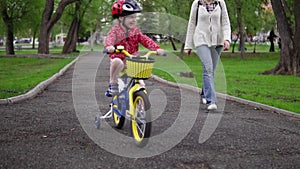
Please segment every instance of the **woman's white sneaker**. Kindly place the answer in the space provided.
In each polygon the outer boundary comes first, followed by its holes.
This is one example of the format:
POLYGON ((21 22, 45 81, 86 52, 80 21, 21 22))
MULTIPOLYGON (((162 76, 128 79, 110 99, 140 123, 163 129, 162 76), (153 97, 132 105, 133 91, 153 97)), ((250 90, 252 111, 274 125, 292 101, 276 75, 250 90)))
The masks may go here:
POLYGON ((211 104, 206 108, 209 110, 217 110, 217 105, 215 104, 211 104))
POLYGON ((202 102, 203 104, 207 104, 207 100, 204 98, 202 98, 202 102))

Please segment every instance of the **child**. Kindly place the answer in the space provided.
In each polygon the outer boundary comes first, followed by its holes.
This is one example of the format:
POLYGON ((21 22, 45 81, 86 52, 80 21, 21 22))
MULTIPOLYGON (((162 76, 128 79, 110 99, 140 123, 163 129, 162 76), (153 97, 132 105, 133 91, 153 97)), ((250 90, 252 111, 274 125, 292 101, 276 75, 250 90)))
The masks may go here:
MULTIPOLYGON (((132 0, 118 0, 112 4, 112 15, 114 19, 117 19, 118 23, 111 28, 107 35, 105 42, 105 47, 110 55, 111 60, 110 61, 110 78, 109 87, 105 94, 106 96, 110 97, 114 95, 118 94, 119 90, 118 89, 118 75, 124 68, 125 59, 125 55, 121 53, 114 53, 117 46, 124 46, 124 49, 133 55, 137 55, 139 43, 140 43, 144 46, 150 50, 156 50, 158 53, 158 55, 163 55, 164 51, 151 39, 147 36, 142 33, 140 29, 136 25, 137 13, 141 12, 141 8, 136 1, 132 0)), ((143 84, 143 81, 139 82, 143 84)))

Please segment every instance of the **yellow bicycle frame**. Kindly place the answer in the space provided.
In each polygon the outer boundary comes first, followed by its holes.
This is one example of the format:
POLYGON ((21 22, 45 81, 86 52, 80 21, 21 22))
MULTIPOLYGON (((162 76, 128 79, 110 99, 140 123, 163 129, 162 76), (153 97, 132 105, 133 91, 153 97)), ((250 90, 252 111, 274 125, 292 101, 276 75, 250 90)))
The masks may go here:
POLYGON ((140 84, 137 83, 132 87, 131 88, 129 91, 129 112, 132 118, 133 116, 134 118, 134 112, 135 114, 134 110, 133 99, 133 95, 136 90, 140 87, 140 84))
MULTIPOLYGON (((136 82, 134 86, 130 88, 129 93, 129 112, 132 118, 133 116, 134 118, 134 112, 135 114, 133 107, 134 107, 133 102, 133 95, 136 90, 140 87, 140 84, 136 82)), ((131 58, 134 57, 134 56, 130 54, 125 50, 123 50, 125 49, 121 47, 116 49, 116 53, 121 53, 119 52, 123 53, 126 56, 131 58)), ((157 51, 150 51, 146 53, 146 55, 140 57, 146 57, 148 59, 149 56, 153 54, 157 54, 157 51)), ((135 81, 138 82, 138 80, 135 81)))

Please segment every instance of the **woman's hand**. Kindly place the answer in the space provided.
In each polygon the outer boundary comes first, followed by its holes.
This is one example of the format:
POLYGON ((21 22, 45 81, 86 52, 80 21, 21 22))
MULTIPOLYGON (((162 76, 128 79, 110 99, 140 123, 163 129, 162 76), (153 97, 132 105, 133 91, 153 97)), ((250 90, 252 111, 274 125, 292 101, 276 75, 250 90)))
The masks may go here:
POLYGON ((229 50, 230 46, 230 42, 227 40, 224 41, 224 47, 223 45, 224 51, 225 51, 229 50))
POLYGON ((192 49, 186 49, 185 52, 188 56, 189 54, 190 56, 192 49))

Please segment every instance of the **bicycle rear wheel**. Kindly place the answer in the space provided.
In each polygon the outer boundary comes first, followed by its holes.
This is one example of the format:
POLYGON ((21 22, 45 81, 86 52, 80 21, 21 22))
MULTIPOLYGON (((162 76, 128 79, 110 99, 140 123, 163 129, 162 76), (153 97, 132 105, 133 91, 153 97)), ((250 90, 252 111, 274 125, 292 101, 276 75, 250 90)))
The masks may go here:
POLYGON ((140 147, 144 147, 148 142, 150 136, 152 123, 151 122, 151 116, 150 111, 146 111, 150 109, 150 102, 147 95, 143 91, 139 91, 134 94, 133 100, 134 110, 134 114, 131 121, 132 135, 137 146, 140 147))

